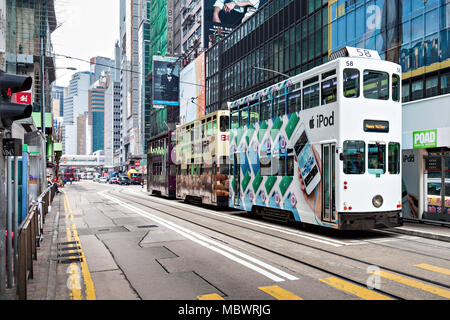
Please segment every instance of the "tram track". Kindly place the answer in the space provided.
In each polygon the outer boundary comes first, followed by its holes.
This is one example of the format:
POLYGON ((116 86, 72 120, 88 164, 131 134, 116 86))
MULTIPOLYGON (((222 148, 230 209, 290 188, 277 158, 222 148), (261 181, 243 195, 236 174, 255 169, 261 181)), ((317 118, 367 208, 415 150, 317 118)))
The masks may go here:
MULTIPOLYGON (((123 200, 130 201, 139 205, 159 212, 177 219, 182 220, 238 241, 242 242, 259 249, 314 269, 366 288, 367 284, 362 281, 331 270, 320 265, 302 260, 292 255, 283 253, 267 246, 261 245, 245 239, 241 236, 232 235, 222 231, 216 227, 212 227, 204 223, 197 222, 174 213, 155 206, 148 205, 148 198, 139 195, 139 198, 146 202, 137 201, 135 196, 124 192, 124 190, 114 190, 114 193, 108 192, 113 196, 117 196, 123 200)), ((160 206, 165 206, 183 213, 187 213, 206 218, 235 227, 250 231, 301 246, 356 263, 362 264, 365 267, 375 266, 381 270, 390 272, 412 279, 443 288, 450 289, 450 286, 405 272, 363 260, 315 246, 297 241, 253 228, 210 216, 201 213, 186 209, 182 209, 178 207, 157 201, 154 201, 160 206)), ((373 289, 373 291, 394 299, 406 299, 397 294, 379 289, 373 289)), ((360 265, 359 268, 364 269, 360 265)))

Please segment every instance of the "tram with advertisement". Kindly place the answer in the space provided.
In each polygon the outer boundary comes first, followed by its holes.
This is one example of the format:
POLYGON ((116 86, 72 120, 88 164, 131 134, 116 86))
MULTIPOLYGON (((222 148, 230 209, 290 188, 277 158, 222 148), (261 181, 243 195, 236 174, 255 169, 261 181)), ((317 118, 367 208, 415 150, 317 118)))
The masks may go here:
POLYGON ((401 104, 401 68, 398 64, 381 60, 376 51, 346 47, 331 55, 329 62, 235 101, 228 103, 230 111, 230 171, 229 206, 271 219, 283 221, 294 221, 343 230, 363 230, 401 225, 402 189, 401 164, 402 115, 401 104))
POLYGON ((161 195, 170 198, 175 198, 176 194, 176 168, 174 152, 175 152, 175 131, 168 131, 152 138, 147 141, 147 191, 152 194, 157 195, 161 195))
POLYGON ((176 161, 177 165, 176 182, 176 194, 177 198, 190 202, 200 203, 222 207, 228 206, 229 188, 228 172, 229 134, 229 110, 219 110, 176 128, 176 161))

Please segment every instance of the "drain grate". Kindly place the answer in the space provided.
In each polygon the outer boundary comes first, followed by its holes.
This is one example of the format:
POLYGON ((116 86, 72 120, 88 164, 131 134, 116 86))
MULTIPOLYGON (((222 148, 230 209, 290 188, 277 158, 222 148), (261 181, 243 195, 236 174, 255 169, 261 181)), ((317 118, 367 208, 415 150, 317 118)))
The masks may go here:
POLYGON ((72 258, 68 258, 58 259, 58 263, 64 264, 68 264, 78 262, 83 262, 83 258, 79 257, 76 257, 72 258))
POLYGON ((142 226, 137 226, 137 228, 155 228, 159 226, 156 225, 140 225, 142 226))

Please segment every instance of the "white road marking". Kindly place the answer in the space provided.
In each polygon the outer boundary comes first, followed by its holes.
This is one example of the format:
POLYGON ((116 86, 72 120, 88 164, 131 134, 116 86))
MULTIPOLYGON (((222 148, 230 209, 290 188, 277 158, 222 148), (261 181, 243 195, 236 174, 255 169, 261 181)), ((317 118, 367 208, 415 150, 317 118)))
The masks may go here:
MULTIPOLYGON (((294 232, 279 228, 273 226, 265 223, 249 221, 248 219, 236 217, 221 213, 214 212, 214 211, 196 207, 195 210, 199 211, 213 215, 219 216, 231 220, 233 220, 267 229, 294 236, 307 239, 313 241, 336 247, 344 246, 366 244, 362 241, 353 241, 349 243, 324 237, 317 236, 313 236, 299 231, 294 232)), ((172 200, 168 200, 160 198, 156 198, 158 200, 152 199, 161 204, 161 202, 168 203, 177 206, 181 208, 185 208, 185 205, 179 203, 172 200)), ((125 193, 132 194, 140 194, 143 192, 135 191, 125 190, 125 193)))
POLYGON ((135 212, 140 215, 152 220, 178 233, 194 242, 218 253, 259 273, 267 277, 276 282, 286 281, 280 277, 284 277, 289 280, 298 280, 298 278, 248 255, 218 242, 210 239, 186 228, 180 226, 174 223, 159 217, 140 209, 126 203, 109 195, 105 195, 106 189, 105 191, 99 192, 99 194, 112 201, 135 212), (272 272, 269 272, 253 264, 256 264, 272 272), (249 261, 242 260, 244 259, 249 261))

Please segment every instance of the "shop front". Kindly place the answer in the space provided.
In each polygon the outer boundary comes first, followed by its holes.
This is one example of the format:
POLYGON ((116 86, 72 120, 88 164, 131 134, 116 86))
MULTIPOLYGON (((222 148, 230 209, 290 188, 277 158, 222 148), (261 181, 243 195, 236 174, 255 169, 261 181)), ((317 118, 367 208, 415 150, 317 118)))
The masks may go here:
POLYGON ((450 224, 450 95, 445 95, 403 104, 403 151, 402 157, 403 171, 402 175, 403 181, 403 218, 408 219, 438 221, 450 224))

